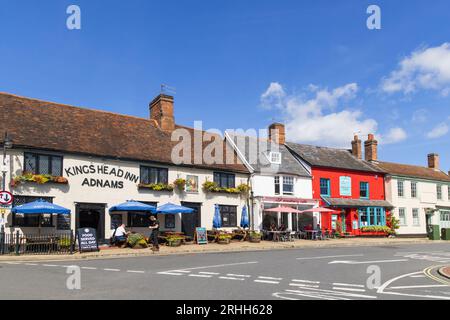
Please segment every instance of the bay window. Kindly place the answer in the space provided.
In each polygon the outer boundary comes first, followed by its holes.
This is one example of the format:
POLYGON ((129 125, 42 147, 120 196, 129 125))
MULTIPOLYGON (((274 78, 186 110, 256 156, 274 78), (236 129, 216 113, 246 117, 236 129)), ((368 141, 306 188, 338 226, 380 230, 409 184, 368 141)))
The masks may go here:
POLYGON ((370 207, 366 208, 361 208, 358 210, 359 212, 360 227, 381 226, 386 226, 386 213, 384 208, 378 207, 370 207))

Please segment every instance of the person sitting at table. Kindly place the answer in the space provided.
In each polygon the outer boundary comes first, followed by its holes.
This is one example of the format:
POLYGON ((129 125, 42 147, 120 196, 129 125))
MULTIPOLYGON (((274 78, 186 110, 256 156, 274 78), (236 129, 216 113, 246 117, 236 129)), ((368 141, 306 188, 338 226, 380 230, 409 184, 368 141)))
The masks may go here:
POLYGON ((305 231, 312 231, 312 229, 313 229, 311 224, 309 224, 309 225, 305 227, 305 231))

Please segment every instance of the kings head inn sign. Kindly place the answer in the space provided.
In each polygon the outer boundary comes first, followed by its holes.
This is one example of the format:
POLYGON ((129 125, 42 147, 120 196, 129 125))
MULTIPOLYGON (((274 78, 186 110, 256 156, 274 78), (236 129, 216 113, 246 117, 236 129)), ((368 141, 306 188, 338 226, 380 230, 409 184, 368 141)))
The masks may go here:
POLYGON ((124 180, 133 182, 137 184, 139 181, 139 176, 115 167, 111 167, 106 165, 80 165, 71 167, 65 169, 65 172, 68 177, 83 175, 98 175, 107 176, 110 178, 101 178, 85 177, 82 183, 82 186, 95 187, 117 189, 124 189, 124 180))

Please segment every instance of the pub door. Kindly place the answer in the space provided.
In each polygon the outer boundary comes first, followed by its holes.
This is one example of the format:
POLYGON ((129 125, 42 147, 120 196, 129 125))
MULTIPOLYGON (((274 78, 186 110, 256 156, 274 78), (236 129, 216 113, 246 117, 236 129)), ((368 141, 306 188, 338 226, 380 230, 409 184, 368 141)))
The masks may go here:
POLYGON ((181 205, 189 208, 194 209, 194 213, 190 214, 182 214, 181 217, 182 231, 185 235, 193 238, 197 227, 201 227, 201 208, 202 204, 198 203, 194 203, 182 202, 181 205))
POLYGON ((97 238, 100 243, 105 243, 105 205, 101 204, 76 204, 76 225, 77 229, 82 228, 91 228, 96 229, 97 233, 97 238))

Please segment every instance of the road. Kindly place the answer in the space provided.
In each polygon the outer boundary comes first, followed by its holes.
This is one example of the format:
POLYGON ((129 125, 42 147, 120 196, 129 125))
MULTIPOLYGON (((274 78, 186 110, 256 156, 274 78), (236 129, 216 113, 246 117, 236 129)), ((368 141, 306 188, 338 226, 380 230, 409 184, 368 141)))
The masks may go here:
POLYGON ((436 276, 436 266, 450 264, 450 244, 415 245, 332 248, 213 254, 198 254, 175 256, 157 256, 69 262, 32 262, 0 263, 0 299, 108 299, 219 300, 376 300, 413 299, 450 300, 450 283, 436 276), (79 274, 80 286, 78 290, 75 277, 79 274))

